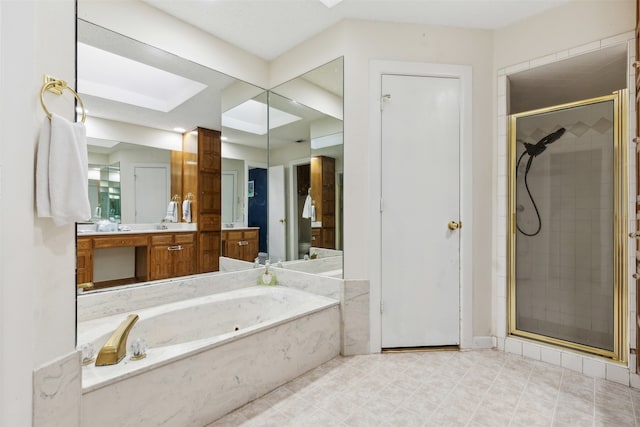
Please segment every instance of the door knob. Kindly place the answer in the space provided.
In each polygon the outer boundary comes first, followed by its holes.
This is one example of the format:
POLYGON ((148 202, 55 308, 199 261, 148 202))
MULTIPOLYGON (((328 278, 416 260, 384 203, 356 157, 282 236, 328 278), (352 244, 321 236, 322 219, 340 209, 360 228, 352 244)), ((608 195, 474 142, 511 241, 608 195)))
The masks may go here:
POLYGON ((278 221, 281 222, 283 225, 286 221, 287 220, 283 218, 278 221))
POLYGON ((461 222, 451 221, 448 224, 448 228, 453 231, 454 230, 456 230, 462 227, 462 223, 461 222))

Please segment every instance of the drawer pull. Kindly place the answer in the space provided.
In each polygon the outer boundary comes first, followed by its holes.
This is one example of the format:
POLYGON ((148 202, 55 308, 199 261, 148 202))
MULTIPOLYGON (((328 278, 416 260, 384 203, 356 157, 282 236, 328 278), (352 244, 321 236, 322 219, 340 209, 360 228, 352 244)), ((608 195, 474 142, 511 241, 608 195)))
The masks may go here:
POLYGON ((239 241, 238 244, 238 246, 244 246, 248 245, 248 241, 239 241))
POLYGON ((169 246, 168 249, 170 251, 179 251, 183 250, 183 247, 180 245, 176 245, 178 246, 169 246))

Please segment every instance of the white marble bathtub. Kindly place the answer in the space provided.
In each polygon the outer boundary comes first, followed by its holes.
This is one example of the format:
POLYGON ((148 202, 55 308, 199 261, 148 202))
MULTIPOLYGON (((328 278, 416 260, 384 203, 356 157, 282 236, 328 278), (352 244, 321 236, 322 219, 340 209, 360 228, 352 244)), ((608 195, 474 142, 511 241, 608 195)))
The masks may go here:
MULTIPOLYGON (((339 301, 284 287, 250 287, 166 304, 134 311, 140 318, 129 334, 129 344, 139 337, 147 341, 147 358, 137 361, 129 360, 129 355, 117 365, 102 367, 90 365, 83 368, 82 425, 100 426, 153 425, 181 426, 190 425, 204 425, 336 356, 340 350, 340 324, 339 301)), ((78 344, 92 342, 98 350, 127 314, 119 314, 78 323, 78 344)))

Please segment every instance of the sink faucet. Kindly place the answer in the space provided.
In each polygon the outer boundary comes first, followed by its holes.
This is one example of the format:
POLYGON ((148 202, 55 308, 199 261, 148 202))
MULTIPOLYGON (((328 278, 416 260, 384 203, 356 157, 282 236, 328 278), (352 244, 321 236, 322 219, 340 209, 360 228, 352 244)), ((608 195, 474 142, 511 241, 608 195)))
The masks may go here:
POLYGON ((118 327, 100 350, 95 363, 96 366, 101 366, 114 365, 120 362, 126 355, 126 345, 129 332, 138 319, 140 317, 136 314, 131 314, 123 321, 122 321, 118 327))

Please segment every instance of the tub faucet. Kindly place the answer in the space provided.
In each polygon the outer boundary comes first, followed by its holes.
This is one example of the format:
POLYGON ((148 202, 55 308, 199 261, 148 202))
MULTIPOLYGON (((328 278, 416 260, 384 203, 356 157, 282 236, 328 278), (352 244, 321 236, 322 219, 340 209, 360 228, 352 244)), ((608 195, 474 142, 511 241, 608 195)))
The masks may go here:
POLYGON ((138 319, 140 317, 136 314, 131 314, 123 321, 120 324, 98 353, 95 364, 97 366, 101 366, 114 365, 120 362, 126 355, 126 347, 128 335, 131 329, 138 319))

